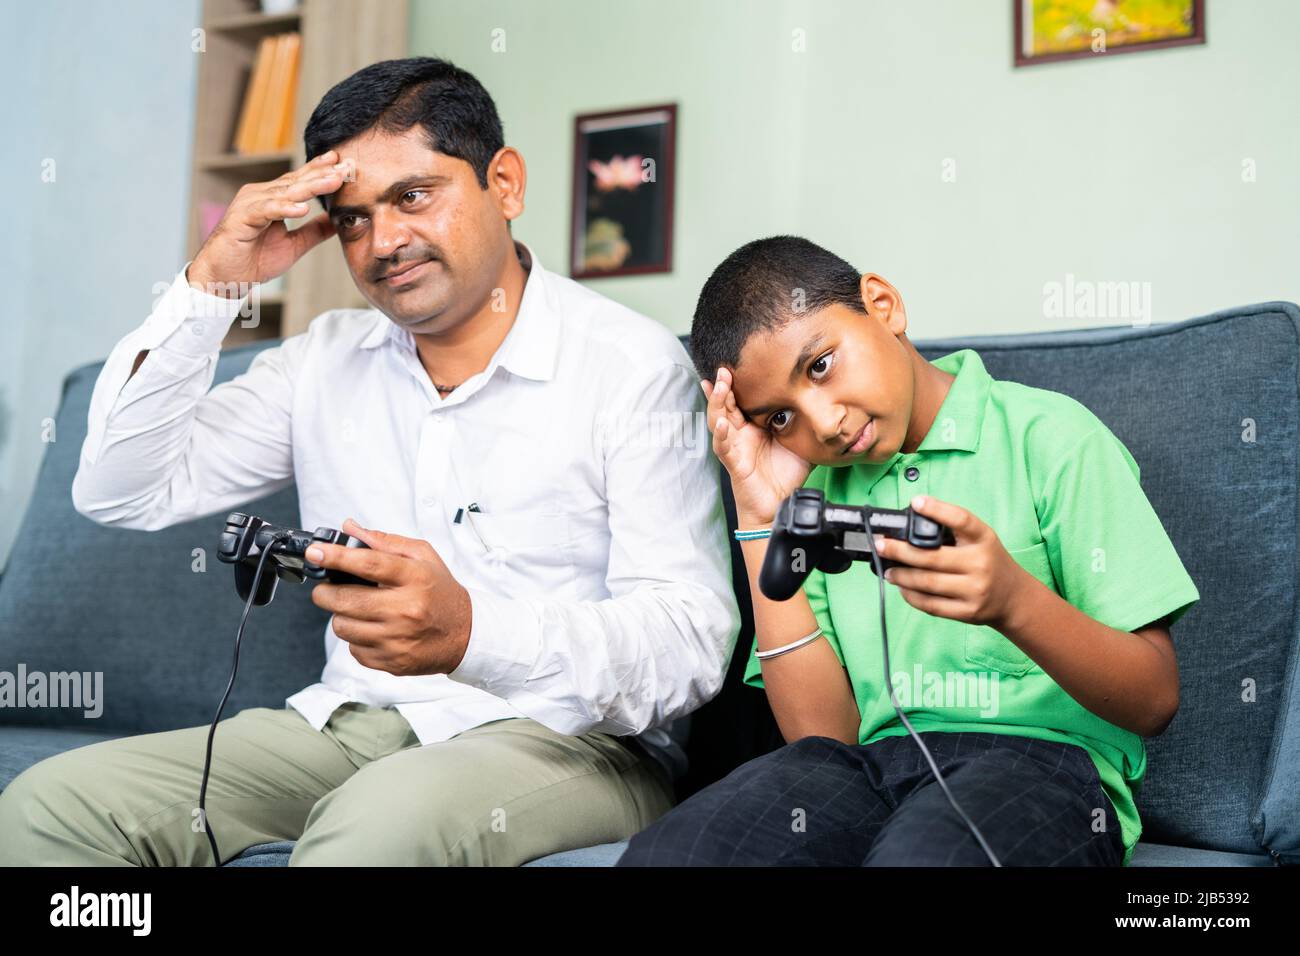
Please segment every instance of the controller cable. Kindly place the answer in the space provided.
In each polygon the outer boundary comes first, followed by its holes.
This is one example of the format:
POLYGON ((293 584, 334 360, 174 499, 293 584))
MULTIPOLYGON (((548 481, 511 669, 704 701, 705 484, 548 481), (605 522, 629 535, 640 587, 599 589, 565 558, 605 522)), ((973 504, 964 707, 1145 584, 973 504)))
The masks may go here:
POLYGON ((885 608, 885 582, 883 565, 877 552, 870 523, 870 506, 866 507, 867 540, 879 586, 881 630, 885 680, 893 706, 901 722, 918 745, 937 781, 953 808, 964 822, 988 857, 994 867, 1001 867, 1002 865, 975 824, 962 809, 949 789, 930 752, 905 716, 896 696, 890 675, 889 652, 885 608))
POLYGON ((262 550, 240 622, 235 642, 233 664, 230 678, 215 715, 208 734, 203 772, 199 798, 199 815, 204 827, 216 867, 223 866, 215 837, 206 812, 205 801, 212 756, 213 744, 216 728, 235 682, 243 633, 254 600, 258 593, 266 560, 282 539, 293 536, 290 531, 282 531, 275 534, 262 550))

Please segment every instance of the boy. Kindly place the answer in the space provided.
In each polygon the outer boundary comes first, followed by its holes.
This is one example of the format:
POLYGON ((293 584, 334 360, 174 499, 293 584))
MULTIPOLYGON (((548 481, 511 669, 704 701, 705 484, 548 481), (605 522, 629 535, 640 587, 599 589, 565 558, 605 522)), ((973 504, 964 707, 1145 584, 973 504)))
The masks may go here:
POLYGON ((1124 445, 1085 406, 1063 394, 991 378, 971 348, 927 362, 909 341, 903 299, 892 285, 804 239, 782 236, 749 243, 724 260, 702 289, 691 332, 693 360, 703 379, 715 452, 730 473, 740 530, 769 528, 779 503, 800 485, 822 489, 828 502, 915 509, 954 530, 957 544, 930 551, 875 537, 880 557, 900 562, 881 583, 861 561, 839 575, 813 570, 802 591, 786 602, 769 601, 756 586, 768 540, 742 541, 753 598, 756 644, 744 679, 764 689, 788 746, 751 761, 692 797, 634 838, 619 864, 987 865, 992 861, 941 787, 898 714, 883 680, 879 598, 884 592, 893 691, 909 723, 926 744, 952 795, 1002 865, 1127 865, 1142 827, 1132 798, 1146 771, 1143 737, 1161 734, 1178 709, 1178 673, 1169 629, 1200 597, 1139 484, 1139 469, 1124 445))

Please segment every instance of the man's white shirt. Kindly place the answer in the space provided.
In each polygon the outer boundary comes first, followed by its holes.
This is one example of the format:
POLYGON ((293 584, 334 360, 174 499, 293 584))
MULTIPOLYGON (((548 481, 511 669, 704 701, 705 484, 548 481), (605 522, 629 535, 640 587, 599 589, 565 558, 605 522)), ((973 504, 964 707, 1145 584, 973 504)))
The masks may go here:
MULTIPOLYGON (((348 516, 367 528, 428 540, 471 597, 472 629, 464 658, 452 674, 402 677, 362 666, 327 624, 322 679, 285 701, 319 730, 345 701, 397 707, 425 745, 493 720, 527 716, 559 732, 636 735, 676 773, 683 759, 666 726, 714 696, 721 686, 739 627, 716 463, 711 453, 703 393, 683 346, 667 328, 543 267, 528 247, 516 244, 531 266, 515 322, 486 367, 442 399, 420 361, 412 334, 372 308, 323 312, 303 332, 257 353, 245 373, 212 388, 220 345, 244 303, 192 288, 183 267, 144 323, 116 344, 96 382, 72 498, 78 512, 102 524, 149 531, 212 515, 214 544, 226 513, 297 481, 300 528, 339 527, 348 516), (129 369, 143 349, 150 352, 133 377, 129 369)), ((263 514, 273 524, 290 525, 296 516, 263 514)))

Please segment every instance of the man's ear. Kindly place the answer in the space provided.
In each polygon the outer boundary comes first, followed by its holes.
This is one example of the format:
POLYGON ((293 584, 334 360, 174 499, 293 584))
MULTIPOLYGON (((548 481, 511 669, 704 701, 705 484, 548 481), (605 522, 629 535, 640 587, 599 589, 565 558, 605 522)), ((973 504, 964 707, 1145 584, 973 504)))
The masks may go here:
POLYGON ((509 222, 524 212, 524 199, 526 188, 526 168, 522 155, 515 148, 507 146, 498 150, 489 165, 487 173, 488 189, 493 192, 496 201, 505 219, 509 222))
POLYGON ((906 315, 901 295, 890 283, 874 273, 866 273, 861 276, 859 287, 864 307, 870 316, 883 320, 891 332, 896 335, 906 330, 906 315))

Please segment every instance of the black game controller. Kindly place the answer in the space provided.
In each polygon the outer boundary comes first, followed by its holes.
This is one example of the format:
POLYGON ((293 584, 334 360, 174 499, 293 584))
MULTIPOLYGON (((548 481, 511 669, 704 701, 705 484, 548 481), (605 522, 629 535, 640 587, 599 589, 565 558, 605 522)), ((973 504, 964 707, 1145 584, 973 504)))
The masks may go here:
MULTIPOLYGON (((842 573, 856 560, 863 561, 876 573, 867 535, 872 533, 904 541, 918 548, 933 549, 957 543, 950 529, 912 510, 878 508, 868 505, 854 506, 825 502, 822 490, 801 487, 781 503, 777 512, 759 579, 760 590, 769 599, 783 601, 793 596, 814 568, 827 573, 842 573)), ((882 571, 902 563, 880 557, 882 571)))
POLYGON ((305 551, 314 543, 338 544, 354 548, 366 548, 367 544, 336 529, 320 527, 312 533, 297 529, 276 527, 258 517, 235 512, 228 516, 219 542, 218 557, 220 561, 235 565, 236 588, 241 599, 248 600, 264 548, 272 548, 267 560, 275 573, 263 573, 253 604, 260 606, 269 604, 274 595, 278 580, 282 578, 293 583, 302 583, 306 577, 338 584, 377 585, 373 582, 336 569, 325 569, 305 558, 305 551))

